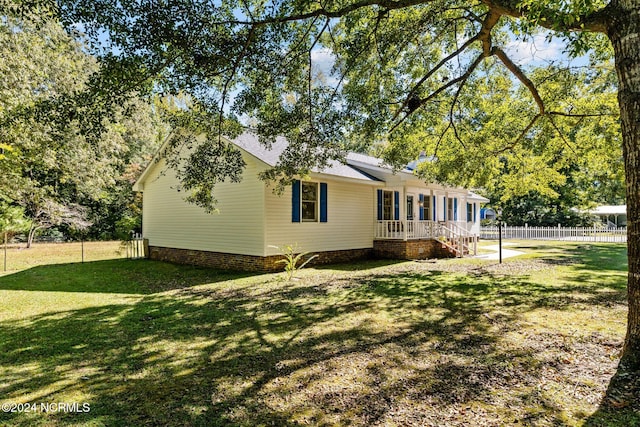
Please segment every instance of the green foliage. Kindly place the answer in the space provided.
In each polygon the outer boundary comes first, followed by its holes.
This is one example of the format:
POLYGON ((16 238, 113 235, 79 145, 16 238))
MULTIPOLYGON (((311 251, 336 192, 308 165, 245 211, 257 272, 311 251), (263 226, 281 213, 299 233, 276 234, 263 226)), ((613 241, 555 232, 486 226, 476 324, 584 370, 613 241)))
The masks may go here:
MULTIPOLYGON (((311 2, 284 2, 268 7, 262 2, 225 3, 214 7, 206 2, 156 4, 148 1, 116 3, 100 1, 60 1, 60 17, 68 26, 83 23, 91 52, 100 60, 100 67, 85 85, 98 93, 109 84, 120 94, 134 89, 145 92, 152 86, 155 91, 170 95, 156 109, 175 131, 164 132, 169 141, 166 153, 168 167, 175 169, 186 199, 210 212, 216 211, 215 184, 228 180, 239 182, 244 164, 238 151, 224 142, 220 135, 233 137, 242 132, 239 117, 251 117, 251 125, 267 146, 279 135, 285 136, 291 143, 276 166, 260 175, 281 190, 295 175, 304 175, 342 157, 346 149, 372 150, 398 169, 425 152, 431 161, 423 162, 418 172, 424 180, 483 189, 503 204, 529 197, 552 202, 561 197, 559 190, 571 181, 577 208, 593 202, 621 200, 624 192, 615 74, 610 60, 611 48, 603 35, 581 30, 593 24, 607 1, 532 2, 497 2, 519 19, 502 19, 492 27, 490 40, 480 32, 489 7, 481 3, 431 1, 403 6, 355 6, 350 2, 331 2, 321 5, 326 10, 340 11, 333 20, 316 14, 320 6, 311 2), (576 56, 591 48, 593 67, 572 69, 552 63, 543 67, 523 66, 518 70, 534 85, 546 111, 543 115, 524 80, 495 55, 484 55, 487 43, 504 50, 514 37, 531 40, 542 27, 551 30, 547 36, 567 39, 567 53, 576 56), (327 52, 332 69, 319 70, 316 56, 327 52), (180 25, 170 17, 180 12, 180 25)), ((118 146, 132 147, 107 125, 118 146)), ((101 185, 83 177, 82 182, 99 189, 101 185)), ((18 145, 4 138, 7 148, 18 145)), ((132 212, 120 209, 124 218, 132 212)))
POLYGON ((584 207, 590 203, 609 203, 624 198, 624 170, 620 148, 621 140, 616 95, 615 76, 610 65, 595 69, 572 71, 552 67, 534 72, 532 76, 549 107, 569 113, 579 111, 588 115, 575 117, 556 115, 540 118, 528 129, 536 108, 528 103, 525 91, 517 87, 507 75, 496 70, 473 78, 458 98, 460 107, 454 125, 448 118, 445 111, 441 111, 439 124, 425 128, 402 129, 397 139, 392 139, 386 150, 399 158, 399 163, 409 160, 409 155, 424 151, 432 156, 432 161, 422 163, 419 172, 426 180, 482 188, 491 195, 493 203, 504 204, 511 200, 535 194, 552 201, 559 197, 560 188, 574 193, 575 207, 584 207))
POLYGON ((284 259, 276 261, 276 263, 284 264, 284 268, 287 276, 287 280, 290 281, 296 272, 303 268, 311 261, 319 255, 308 256, 310 252, 301 252, 297 244, 290 245, 276 246, 272 245, 268 246, 279 250, 284 259), (302 264, 298 263, 306 257, 307 257, 302 264))
POLYGON ((83 45, 73 40, 55 20, 41 20, 36 23, 6 15, 0 23, 0 55, 6 59, 0 65, 0 194, 12 208, 20 208, 31 221, 30 238, 42 230, 53 227, 72 235, 114 238, 114 224, 124 217, 139 216, 139 208, 131 189, 132 181, 158 145, 157 137, 158 129, 166 127, 158 117, 158 110, 139 97, 134 97, 118 106, 107 107, 99 97, 89 97, 86 91, 99 68, 94 58, 86 53, 83 45))
MULTIPOLYGON (((267 146, 278 136, 285 136, 291 143, 276 166, 260 175, 282 189, 295 176, 326 166, 331 159, 341 159, 346 149, 376 147, 389 163, 400 168, 424 151, 436 160, 423 165, 422 177, 442 183, 492 188, 498 176, 505 187, 501 197, 520 197, 532 191, 547 197, 557 196, 554 189, 566 180, 561 171, 570 162, 590 156, 610 160, 613 153, 618 154, 619 141, 586 141, 618 133, 615 76, 602 91, 597 89, 598 70, 566 70, 553 64, 536 69, 522 66, 518 75, 494 54, 498 48, 504 50, 514 37, 530 40, 542 27, 552 31, 546 36, 566 39, 568 53, 577 57, 589 48, 593 59, 601 62, 611 57, 611 47, 595 25, 609 2, 592 0, 555 2, 526 0, 483 3, 432 1, 384 4, 355 3, 350 1, 311 2, 285 1, 267 6, 263 1, 227 2, 214 6, 208 1, 128 2, 59 0, 60 17, 69 27, 82 23, 92 53, 101 60, 99 73, 91 79, 91 87, 99 92, 109 84, 119 93, 152 90, 188 99, 168 115, 175 132, 168 152, 169 166, 176 170, 187 199, 211 212, 217 206, 213 188, 218 182, 239 180, 243 164, 237 153, 220 139, 220 135, 233 137, 241 132, 240 121, 249 122, 267 146), (521 75, 533 81, 548 112, 591 115, 593 120, 541 113, 521 75), (483 31, 488 12, 506 15, 483 31), (323 54, 331 69, 317 67, 323 54)), ((599 179, 621 177, 617 171, 599 179)))
POLYGON ((18 206, 13 206, 5 202, 0 202, 0 233, 5 234, 6 233, 9 237, 20 233, 26 233, 31 227, 31 221, 25 217, 25 213, 23 208, 18 206))

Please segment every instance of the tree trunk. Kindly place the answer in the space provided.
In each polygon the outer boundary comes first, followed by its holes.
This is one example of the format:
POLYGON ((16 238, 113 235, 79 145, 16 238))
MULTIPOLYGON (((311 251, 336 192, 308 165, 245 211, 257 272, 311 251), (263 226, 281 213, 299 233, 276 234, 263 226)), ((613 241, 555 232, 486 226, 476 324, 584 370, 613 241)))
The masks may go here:
POLYGON ((37 232, 41 227, 37 227, 33 225, 32 225, 29 231, 28 236, 26 248, 28 249, 31 248, 33 241, 34 238, 37 232))
POLYGON ((627 330, 621 362, 621 367, 635 371, 640 371, 640 202, 640 0, 613 0, 611 10, 608 35, 615 51, 615 65, 619 83, 618 98, 620 110, 624 163, 625 161, 628 240, 628 319, 627 330))

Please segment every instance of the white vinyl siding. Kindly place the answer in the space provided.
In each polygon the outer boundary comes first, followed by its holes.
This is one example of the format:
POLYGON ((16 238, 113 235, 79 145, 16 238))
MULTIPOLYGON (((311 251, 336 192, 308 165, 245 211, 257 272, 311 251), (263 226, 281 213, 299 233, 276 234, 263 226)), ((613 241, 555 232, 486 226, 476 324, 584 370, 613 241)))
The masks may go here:
POLYGON ((176 191, 179 184, 172 170, 166 170, 166 175, 159 174, 164 169, 162 160, 150 173, 144 184, 143 201, 143 234, 151 246, 254 255, 260 256, 264 255, 264 222, 262 216, 265 197, 265 184, 256 177, 263 165, 248 155, 244 155, 247 166, 243 173, 243 180, 239 183, 221 183, 215 186, 214 195, 218 202, 219 213, 207 214, 203 209, 184 201, 185 192, 176 191))
MULTIPOLYGON (((327 184, 327 197, 328 222, 307 222, 291 223, 292 203, 291 186, 287 187, 282 195, 278 196, 267 186, 264 191, 266 200, 265 207, 266 218, 265 227, 266 244, 280 246, 296 243, 301 250, 312 252, 369 248, 373 247, 373 222, 374 218, 371 214, 374 204, 374 192, 370 186, 323 179, 327 184)), ((267 247, 268 255, 277 255, 279 250, 267 247)))

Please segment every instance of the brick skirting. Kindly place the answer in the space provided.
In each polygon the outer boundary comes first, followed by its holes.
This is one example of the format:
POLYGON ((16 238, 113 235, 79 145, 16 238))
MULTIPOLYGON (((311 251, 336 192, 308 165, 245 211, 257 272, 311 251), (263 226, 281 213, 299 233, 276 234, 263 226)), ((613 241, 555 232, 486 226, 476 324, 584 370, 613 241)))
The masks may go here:
POLYGON ((397 259, 421 259, 444 258, 450 258, 455 256, 451 252, 438 241, 431 239, 422 239, 418 240, 374 240, 374 256, 378 258, 397 259))
MULTIPOLYGON (((282 271, 284 268, 282 263, 276 263, 283 258, 282 254, 264 257, 258 256, 215 252, 150 246, 148 253, 150 259, 176 263, 210 267, 227 270, 265 272, 282 271)), ((317 252, 318 257, 314 258, 308 265, 316 265, 355 261, 372 258, 373 248, 317 252)))

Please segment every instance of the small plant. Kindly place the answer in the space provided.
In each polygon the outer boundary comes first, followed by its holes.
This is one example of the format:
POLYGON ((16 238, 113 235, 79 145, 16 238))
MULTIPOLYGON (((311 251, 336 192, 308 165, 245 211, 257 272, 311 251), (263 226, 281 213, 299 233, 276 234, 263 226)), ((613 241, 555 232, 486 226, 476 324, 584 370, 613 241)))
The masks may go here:
POLYGON ((292 279, 295 272, 301 269, 319 255, 316 254, 309 257, 299 265, 298 264, 303 258, 309 254, 309 252, 300 252, 297 244, 292 245, 288 245, 280 246, 270 245, 270 247, 278 249, 284 258, 275 262, 284 264, 284 268, 287 275, 288 282, 292 279))

